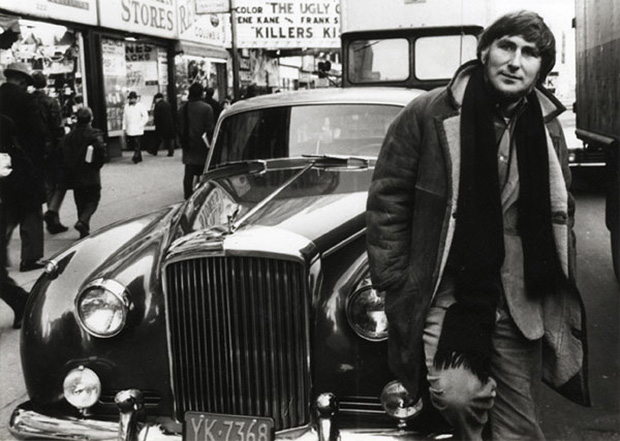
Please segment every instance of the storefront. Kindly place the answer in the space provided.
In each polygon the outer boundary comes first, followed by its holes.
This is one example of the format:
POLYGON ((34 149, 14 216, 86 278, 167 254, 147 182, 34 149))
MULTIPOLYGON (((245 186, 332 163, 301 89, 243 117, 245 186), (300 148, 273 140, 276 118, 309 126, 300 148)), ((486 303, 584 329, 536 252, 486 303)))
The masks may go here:
POLYGON ((29 2, 9 0, 4 0, 0 12, 0 25, 2 33, 0 37, 0 81, 4 81, 2 73, 8 64, 15 62, 25 62, 30 64, 34 70, 41 70, 48 78, 47 90, 48 94, 58 99, 61 105, 62 113, 66 126, 72 125, 76 109, 82 105, 88 105, 88 75, 85 63, 85 48, 84 37, 89 25, 97 25, 96 0, 86 0, 73 4, 61 4, 42 1, 29 2))
POLYGON ((177 0, 179 19, 179 41, 176 46, 175 69, 176 103, 179 107, 187 98, 188 88, 192 83, 197 82, 214 90, 214 98, 221 102, 230 94, 227 73, 228 52, 224 49, 226 33, 226 28, 230 19, 229 14, 217 13, 210 13, 203 4, 194 0, 177 0))
POLYGON ((149 121, 145 127, 144 148, 149 148, 155 141, 152 114, 154 94, 160 92, 171 102, 174 95, 173 69, 175 40, 178 34, 178 22, 176 0, 145 0, 133 1, 130 6, 122 0, 99 1, 99 28, 94 35, 93 52, 100 54, 100 68, 98 73, 101 87, 98 91, 105 118, 108 137, 108 146, 111 156, 117 156, 124 147, 122 125, 123 110, 128 93, 133 90, 138 94, 139 103, 149 111, 149 121))

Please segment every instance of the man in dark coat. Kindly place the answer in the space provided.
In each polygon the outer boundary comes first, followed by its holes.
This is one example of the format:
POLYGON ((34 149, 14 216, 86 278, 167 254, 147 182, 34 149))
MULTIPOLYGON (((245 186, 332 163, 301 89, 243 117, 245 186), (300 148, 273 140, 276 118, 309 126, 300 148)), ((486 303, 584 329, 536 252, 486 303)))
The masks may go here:
POLYGON ((188 102, 182 106, 178 114, 178 131, 181 142, 183 153, 182 161, 185 165, 185 172, 183 181, 184 193, 185 199, 189 198, 193 190, 194 180, 202 174, 205 164, 209 147, 213 134, 215 122, 212 107, 202 100, 203 92, 202 86, 198 83, 193 83, 189 89, 189 93, 188 102))
POLYGON ((68 188, 73 189, 75 202, 78 216, 78 220, 74 227, 80 234, 80 238, 86 237, 90 232, 90 219, 97 209, 101 196, 101 185, 100 170, 107 158, 107 153, 101 130, 91 127, 92 113, 91 108, 83 107, 76 112, 77 123, 70 133, 66 135, 62 142, 65 174, 68 188))
MULTIPOLYGON (((0 232, 6 231, 7 227, 7 219, 5 205, 3 201, 5 194, 5 185, 10 175, 14 172, 13 163, 21 164, 23 154, 18 148, 16 142, 15 126, 12 121, 4 115, 0 114, 0 232)), ((29 294, 22 288, 10 277, 8 272, 7 251, 7 238, 5 234, 0 234, 0 297, 13 311, 14 315, 13 328, 17 329, 21 327, 22 319, 25 305, 29 294)))
POLYGON ((5 180, 3 187, 3 208, 5 212, 6 230, 2 231, 8 241, 19 224, 22 243, 20 271, 28 271, 41 268, 45 265, 39 261, 43 256, 44 244, 42 205, 45 201, 43 163, 45 144, 45 131, 35 98, 27 92, 27 87, 33 83, 30 66, 26 63, 12 63, 4 71, 7 82, 0 86, 0 113, 10 120, 15 127, 15 140, 21 153, 19 162, 13 157, 13 171, 5 180))
POLYGON ((153 112, 155 129, 158 138, 157 145, 152 149, 152 154, 156 155, 160 145, 162 143, 169 154, 166 155, 170 157, 174 155, 174 140, 175 136, 174 119, 172 108, 169 102, 166 101, 161 93, 157 93, 154 97, 155 104, 153 112))
POLYGON ((45 149, 44 164, 47 210, 44 215, 44 219, 48 231, 53 234, 67 231, 67 227, 61 224, 59 217, 59 211, 65 195, 66 191, 62 184, 61 174, 62 163, 59 142, 64 133, 64 127, 62 119, 60 102, 46 93, 47 78, 43 72, 35 71, 32 76, 35 90, 32 94, 37 101, 45 129, 45 149))
POLYGON ((214 120, 216 123, 223 109, 223 107, 218 101, 214 99, 214 89, 211 87, 207 87, 205 91, 205 102, 211 106, 213 110, 214 116, 214 120))

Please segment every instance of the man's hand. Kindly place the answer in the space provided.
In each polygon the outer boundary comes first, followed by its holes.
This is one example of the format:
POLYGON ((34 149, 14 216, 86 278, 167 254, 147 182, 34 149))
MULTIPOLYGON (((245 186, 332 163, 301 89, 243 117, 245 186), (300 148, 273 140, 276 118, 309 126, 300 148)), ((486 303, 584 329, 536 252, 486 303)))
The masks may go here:
POLYGON ((11 158, 9 154, 5 153, 0 153, 0 178, 4 178, 8 176, 12 171, 11 164, 11 158))

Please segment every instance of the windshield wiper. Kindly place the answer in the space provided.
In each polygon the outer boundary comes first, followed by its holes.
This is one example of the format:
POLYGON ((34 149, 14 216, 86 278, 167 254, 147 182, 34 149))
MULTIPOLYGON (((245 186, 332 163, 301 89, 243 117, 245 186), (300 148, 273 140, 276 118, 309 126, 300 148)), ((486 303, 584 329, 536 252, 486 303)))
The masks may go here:
POLYGON ((365 168, 369 166, 369 160, 362 157, 358 157, 342 155, 311 154, 303 154, 302 157, 310 159, 313 164, 321 166, 341 166, 365 168))

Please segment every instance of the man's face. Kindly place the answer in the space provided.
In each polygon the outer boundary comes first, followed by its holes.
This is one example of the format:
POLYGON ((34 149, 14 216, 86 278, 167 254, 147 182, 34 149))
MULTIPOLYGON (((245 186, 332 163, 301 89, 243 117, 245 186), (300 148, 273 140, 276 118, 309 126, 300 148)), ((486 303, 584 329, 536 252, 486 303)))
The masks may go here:
POLYGON ((535 44, 527 41, 520 36, 503 36, 495 41, 481 53, 487 79, 500 95, 508 99, 519 99, 530 91, 537 81, 541 67, 541 57, 535 44))

